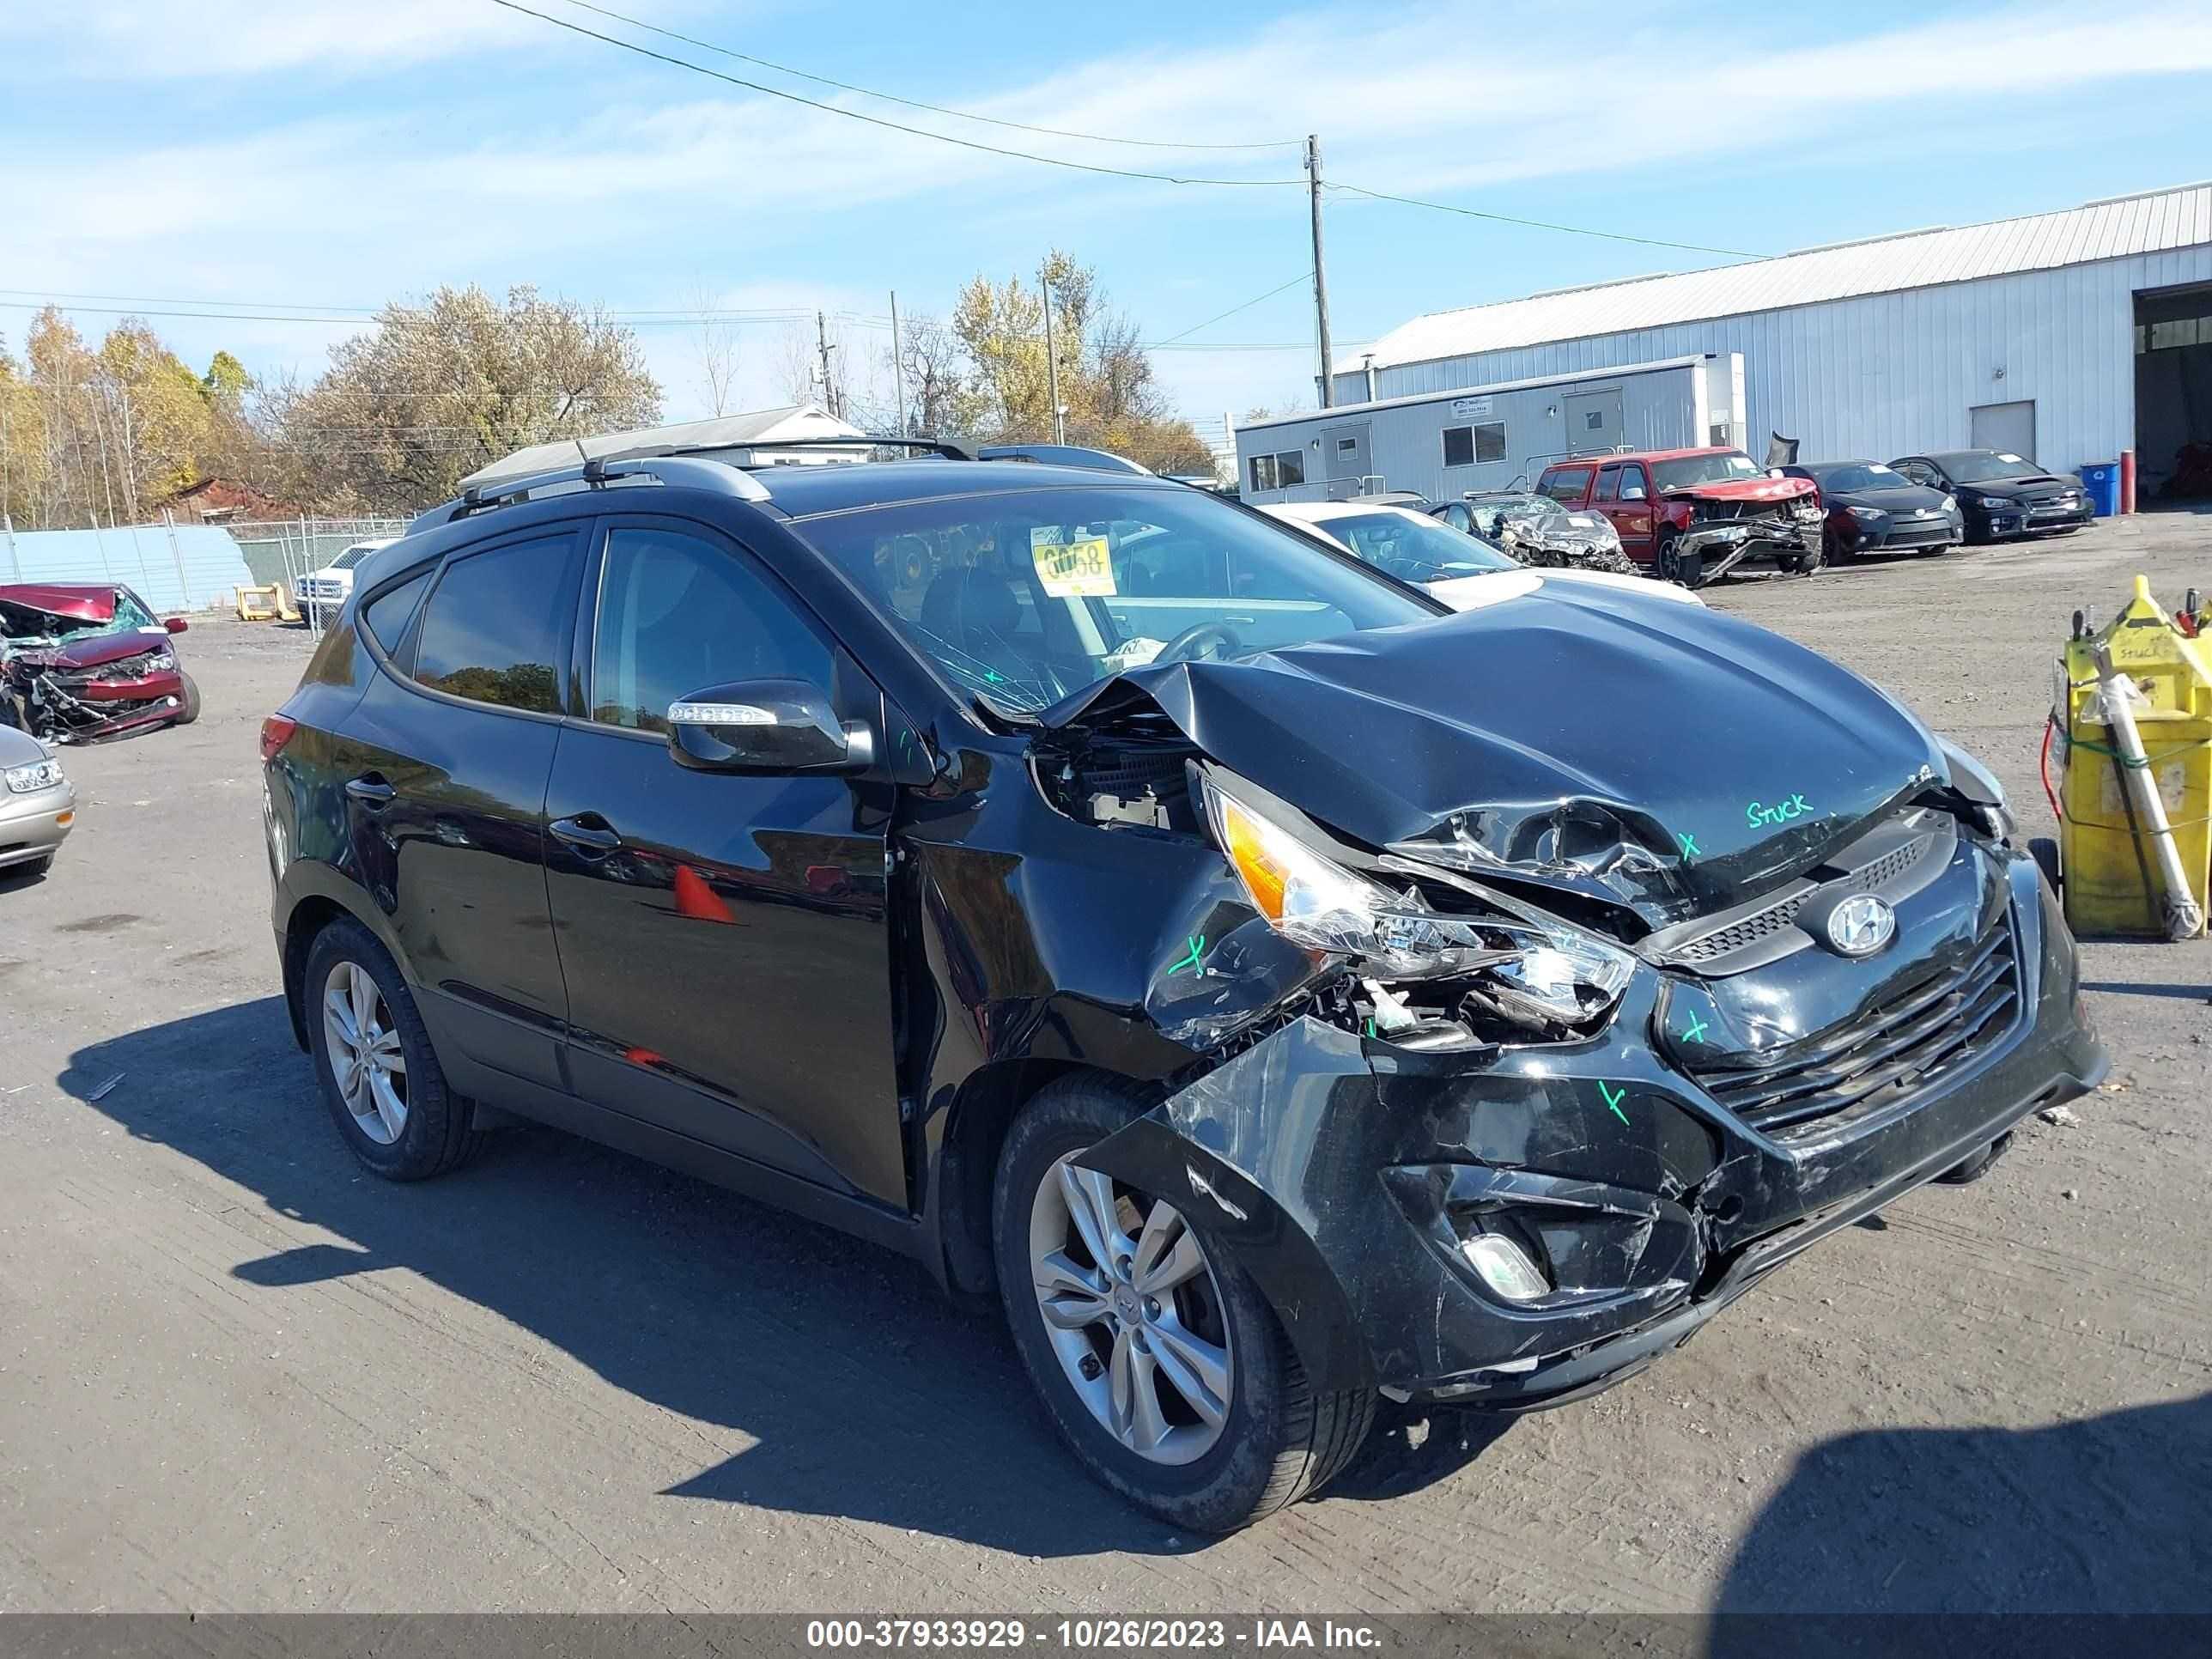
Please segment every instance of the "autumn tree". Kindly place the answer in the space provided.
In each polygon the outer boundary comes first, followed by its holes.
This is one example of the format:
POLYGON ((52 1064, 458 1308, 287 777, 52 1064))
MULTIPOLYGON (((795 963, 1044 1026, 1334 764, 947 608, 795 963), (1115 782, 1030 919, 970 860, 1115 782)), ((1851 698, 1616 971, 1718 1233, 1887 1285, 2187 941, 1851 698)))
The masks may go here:
MULTIPOLYGON (((957 434, 994 442, 1048 442, 1054 430, 1045 318, 1046 294, 1051 295, 1053 340, 1067 441, 1112 451, 1162 471, 1212 471, 1212 454, 1189 423, 1177 416, 1133 321, 1111 307, 1093 270, 1055 249, 1034 283, 1018 276, 998 283, 979 274, 957 298, 948 325, 963 358, 961 374, 949 385, 933 388, 934 405, 957 434)), ((909 401, 920 403, 921 367, 909 350, 907 370, 909 401)))
POLYGON ((295 494, 325 506, 404 513, 451 496, 466 474, 527 446, 649 424, 659 418, 662 391, 647 372, 634 331, 614 322, 602 307, 544 298, 528 285, 510 289, 502 302, 473 286, 441 289, 421 305, 387 305, 371 330, 332 349, 330 370, 279 410, 276 421, 295 464, 295 494))

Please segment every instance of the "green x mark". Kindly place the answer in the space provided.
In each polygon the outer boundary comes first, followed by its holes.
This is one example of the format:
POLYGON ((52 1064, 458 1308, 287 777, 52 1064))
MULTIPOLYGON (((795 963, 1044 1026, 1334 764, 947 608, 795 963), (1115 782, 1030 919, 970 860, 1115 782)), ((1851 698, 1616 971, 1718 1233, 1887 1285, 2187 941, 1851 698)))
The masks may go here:
POLYGON ((1171 975, 1186 969, 1198 969, 1205 941, 1204 936, 1187 937, 1188 956, 1171 965, 1167 972, 1171 975))
POLYGON ((1597 1086, 1608 1109, 1626 1125, 1630 1121, 1625 1113, 1621 1111, 1620 1103, 1626 1097, 1625 1085, 1617 1090, 1612 1089, 1605 1081, 1600 1080, 1597 1086))
POLYGON ((1701 849, 1698 847, 1694 836, 1686 832, 1676 832, 1682 856, 1686 859, 1701 856, 1701 849))
POLYGON ((1699 1042, 1703 1040, 1707 1028, 1705 1023, 1692 1012, 1687 1015, 1688 1023, 1680 1034, 1684 1040, 1691 1042, 1699 1042))

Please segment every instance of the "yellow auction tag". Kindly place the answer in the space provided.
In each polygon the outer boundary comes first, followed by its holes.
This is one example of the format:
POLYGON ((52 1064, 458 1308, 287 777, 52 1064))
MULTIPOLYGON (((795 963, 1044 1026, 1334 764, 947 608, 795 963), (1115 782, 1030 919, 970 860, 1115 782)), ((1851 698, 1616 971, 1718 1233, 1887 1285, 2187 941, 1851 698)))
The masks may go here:
POLYGON ((1104 536, 1086 536, 1084 526, 1077 526, 1064 538, 1058 526, 1039 526, 1031 531, 1032 559, 1045 592, 1052 597, 1112 597, 1117 593, 1109 543, 1104 536))

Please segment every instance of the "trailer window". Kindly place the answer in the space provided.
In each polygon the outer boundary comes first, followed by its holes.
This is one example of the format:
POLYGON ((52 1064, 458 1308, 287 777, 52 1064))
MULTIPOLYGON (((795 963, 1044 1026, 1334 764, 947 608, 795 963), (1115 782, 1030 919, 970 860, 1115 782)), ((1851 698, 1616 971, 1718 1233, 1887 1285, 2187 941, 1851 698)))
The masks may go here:
POLYGON ((1443 464, 1447 467, 1462 466, 1504 460, 1506 452, 1506 430, 1503 422, 1486 422, 1443 429, 1443 464))
POLYGON ((1249 462, 1250 487, 1255 490, 1267 490, 1302 484, 1304 480, 1303 451, 1293 450, 1252 457, 1249 462))

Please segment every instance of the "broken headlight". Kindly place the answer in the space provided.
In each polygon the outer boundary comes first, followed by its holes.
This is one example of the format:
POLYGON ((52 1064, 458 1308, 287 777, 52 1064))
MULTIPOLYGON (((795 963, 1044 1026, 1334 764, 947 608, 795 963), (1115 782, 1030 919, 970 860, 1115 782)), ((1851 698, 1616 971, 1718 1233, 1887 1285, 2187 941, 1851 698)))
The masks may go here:
POLYGON ((1382 979, 1403 981, 1479 976, 1490 999, 1536 1022, 1577 1025, 1609 1012, 1629 982, 1634 958, 1581 930, 1499 897, 1488 915, 1462 915, 1436 912, 1416 888, 1397 890, 1341 866, 1276 822, 1225 791, 1210 775, 1204 782, 1206 811, 1217 839, 1255 909, 1279 933, 1300 945, 1346 957, 1382 979))

